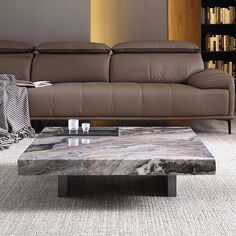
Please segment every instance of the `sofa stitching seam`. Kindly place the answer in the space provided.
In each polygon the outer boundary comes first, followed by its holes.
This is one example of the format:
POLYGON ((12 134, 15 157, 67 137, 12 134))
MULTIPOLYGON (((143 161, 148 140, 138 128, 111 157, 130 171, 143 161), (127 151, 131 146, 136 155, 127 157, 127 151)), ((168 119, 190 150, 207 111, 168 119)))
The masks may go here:
POLYGON ((114 116, 113 111, 114 107, 113 106, 114 102, 113 95, 113 86, 111 83, 111 115, 114 116))
POLYGON ((140 84, 141 90, 141 117, 143 114, 143 105, 144 107, 143 102, 144 102, 143 99, 143 86, 144 85, 140 84))
MULTIPOLYGON (((54 115, 54 89, 52 88, 52 92, 51 92, 51 106, 52 106, 52 111, 51 112, 52 112, 52 116, 54 115)), ((55 85, 54 85, 55 86, 55 85)), ((55 88, 55 87, 54 88, 55 88)))
POLYGON ((171 86, 168 84, 167 84, 169 88, 170 96, 170 116, 172 116, 173 112, 172 107, 173 99, 173 95, 171 90, 171 86))
POLYGON ((82 97, 81 101, 82 111, 82 115, 84 115, 84 98, 83 87, 83 83, 81 83, 81 96, 82 94, 81 99, 82 97))
POLYGON ((201 117, 203 113, 203 91, 201 90, 200 89, 201 93, 201 117))

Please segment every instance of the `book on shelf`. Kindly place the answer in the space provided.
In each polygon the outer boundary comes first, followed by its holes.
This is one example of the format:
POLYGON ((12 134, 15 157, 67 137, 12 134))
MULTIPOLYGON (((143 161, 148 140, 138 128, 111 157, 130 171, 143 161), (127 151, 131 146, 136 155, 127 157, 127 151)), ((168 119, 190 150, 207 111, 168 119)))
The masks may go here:
POLYGON ((231 51, 236 51, 236 37, 233 37, 229 35, 213 35, 207 34, 205 40, 206 43, 205 48, 208 51, 226 51, 224 52, 231 51))
POLYGON ((236 17, 235 16, 235 7, 233 6, 223 8, 219 7, 210 8, 212 7, 203 8, 202 6, 201 11, 201 23, 204 24, 234 24, 235 22, 236 17))
POLYGON ((205 68, 210 69, 217 69, 225 72, 228 73, 234 77, 236 77, 235 68, 235 64, 231 61, 215 60, 211 60, 207 62, 205 62, 205 68))
POLYGON ((48 86, 53 85, 48 81, 38 81, 34 82, 22 80, 16 80, 16 85, 22 87, 34 87, 36 88, 48 86))

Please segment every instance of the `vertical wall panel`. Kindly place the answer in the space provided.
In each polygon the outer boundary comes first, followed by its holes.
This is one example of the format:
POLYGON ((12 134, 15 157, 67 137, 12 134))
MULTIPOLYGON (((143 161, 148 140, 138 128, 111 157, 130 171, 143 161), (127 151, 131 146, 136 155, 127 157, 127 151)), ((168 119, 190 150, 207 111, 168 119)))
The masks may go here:
POLYGON ((0 0, 0 39, 5 39, 27 41, 37 44, 47 41, 56 40, 62 41, 63 40, 71 40, 90 41, 90 0, 0 0))
POLYGON ((168 9, 168 19, 169 35, 169 39, 174 40, 185 40, 190 41, 195 43, 199 46, 201 46, 201 34, 200 13, 201 1, 199 0, 169 0, 168 9))
POLYGON ((104 13, 105 15, 105 10, 104 6, 105 0, 91 0, 91 12, 90 10, 91 17, 90 15, 91 21, 90 19, 91 27, 91 34, 90 32, 91 39, 95 39, 99 42, 105 42, 105 32, 103 29, 101 33, 101 29, 102 25, 104 28, 105 24, 105 20, 104 13))
POLYGON ((168 35, 168 24, 167 26, 168 13, 167 0, 148 0, 147 3, 147 39, 167 39, 168 35))
POLYGON ((28 41, 29 39, 29 4, 30 0, 0 0, 0 39, 9 39, 23 41, 28 41))
POLYGON ((91 40, 94 41, 104 42, 111 46, 112 46, 118 42, 132 40, 144 40, 167 39, 167 0, 158 0, 160 1, 152 0, 91 0, 91 40))

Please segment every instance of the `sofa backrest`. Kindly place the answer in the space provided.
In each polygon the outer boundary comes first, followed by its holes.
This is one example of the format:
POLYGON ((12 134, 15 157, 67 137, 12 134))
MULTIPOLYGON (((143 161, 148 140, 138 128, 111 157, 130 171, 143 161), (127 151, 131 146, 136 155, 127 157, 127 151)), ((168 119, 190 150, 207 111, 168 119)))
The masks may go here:
POLYGON ((146 41, 142 42, 130 42, 118 44, 112 49, 114 54, 113 54, 111 59, 110 78, 111 82, 142 82, 147 83, 151 82, 172 83, 185 83, 188 77, 204 69, 204 64, 200 52, 200 50, 195 44, 187 42, 167 41, 146 41))
POLYGON ((28 43, 11 41, 4 40, 0 40, 0 74, 13 74, 18 78, 16 79, 25 80, 30 80, 31 66, 33 55, 33 50, 34 50, 32 45, 28 43))
POLYGON ((140 82, 185 83, 188 77, 204 69, 204 65, 201 57, 200 50, 196 45, 187 42, 167 41, 142 41, 121 43, 112 48, 113 56, 110 55, 110 48, 106 45, 97 43, 65 42, 56 42, 44 43, 35 48, 37 53, 33 56, 34 47, 27 43, 7 41, 0 40, 0 73, 4 74, 8 73, 16 75, 17 79, 34 81, 47 80, 53 83, 68 82, 140 82))
POLYGON ((41 54, 34 57, 32 68, 32 74, 31 81, 38 81, 42 80, 51 81, 52 83, 71 82, 109 82, 109 69, 110 55, 106 54, 94 55, 59 55, 41 54))
POLYGON ((109 82, 110 48, 103 44, 89 43, 63 42, 65 43, 55 42, 53 43, 46 43, 36 48, 36 50, 40 53, 34 57, 32 68, 32 75, 31 80, 36 81, 45 80, 53 82, 51 83, 70 82, 109 82))

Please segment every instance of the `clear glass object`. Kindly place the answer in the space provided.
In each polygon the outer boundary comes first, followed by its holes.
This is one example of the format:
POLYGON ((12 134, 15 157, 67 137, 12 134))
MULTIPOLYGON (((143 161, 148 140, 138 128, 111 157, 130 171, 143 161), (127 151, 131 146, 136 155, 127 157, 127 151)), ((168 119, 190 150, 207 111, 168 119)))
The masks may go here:
POLYGON ((68 127, 69 131, 74 131, 79 129, 79 120, 77 119, 69 119, 68 122, 68 127))
POLYGON ((90 123, 82 123, 82 128, 83 134, 89 134, 90 127, 90 123))

